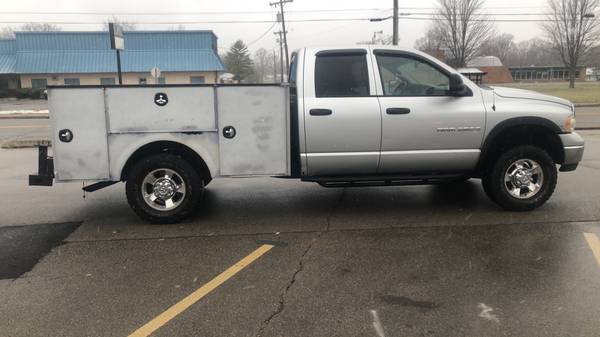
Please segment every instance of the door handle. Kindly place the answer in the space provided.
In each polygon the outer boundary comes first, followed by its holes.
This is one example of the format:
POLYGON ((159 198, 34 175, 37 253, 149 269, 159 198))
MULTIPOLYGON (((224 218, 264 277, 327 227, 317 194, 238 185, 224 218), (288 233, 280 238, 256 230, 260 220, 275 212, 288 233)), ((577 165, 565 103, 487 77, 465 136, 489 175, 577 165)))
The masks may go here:
POLYGON ((387 114, 392 115, 406 114, 410 113, 410 109, 408 108, 387 108, 386 111, 387 114))
POLYGON ((332 110, 328 109, 311 109, 309 113, 314 116, 321 116, 330 115, 333 113, 332 110))

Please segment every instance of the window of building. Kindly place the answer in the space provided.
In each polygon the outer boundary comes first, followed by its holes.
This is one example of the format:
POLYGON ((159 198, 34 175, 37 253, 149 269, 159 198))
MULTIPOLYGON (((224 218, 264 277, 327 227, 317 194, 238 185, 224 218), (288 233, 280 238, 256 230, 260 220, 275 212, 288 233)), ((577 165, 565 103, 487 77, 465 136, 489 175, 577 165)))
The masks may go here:
POLYGON ((138 78, 138 83, 141 85, 146 85, 147 83, 147 79, 145 77, 142 77, 138 78))
POLYGON ((377 60, 384 93, 387 96, 438 96, 447 95, 449 88, 449 77, 445 74, 430 64, 417 58, 407 56, 382 54, 384 55, 377 55, 377 60))
POLYGON ((112 78, 100 78, 100 84, 103 85, 114 85, 116 83, 115 78, 111 77, 112 78))
POLYGON ((369 95, 369 89, 368 68, 365 54, 360 54, 326 54, 317 56, 315 66, 315 83, 316 97, 357 97, 369 95))
POLYGON ((33 79, 31 80, 32 88, 35 89, 43 89, 47 87, 47 79, 43 78, 44 79, 33 79))
POLYGON ((157 79, 157 83, 160 84, 166 84, 166 80, 165 77, 158 77, 157 79))
POLYGON ((191 84, 205 84, 205 77, 203 76, 191 76, 190 78, 191 84))
POLYGON ((70 86, 79 86, 80 84, 80 79, 78 78, 65 78, 64 80, 64 84, 70 86))

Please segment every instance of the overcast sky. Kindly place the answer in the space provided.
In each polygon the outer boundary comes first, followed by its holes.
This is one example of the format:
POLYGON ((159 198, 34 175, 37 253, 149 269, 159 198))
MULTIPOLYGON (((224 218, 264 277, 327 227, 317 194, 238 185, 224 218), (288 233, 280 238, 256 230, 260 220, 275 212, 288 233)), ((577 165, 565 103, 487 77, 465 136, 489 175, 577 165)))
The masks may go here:
MULTIPOLYGON (((98 30, 102 28, 101 24, 114 14, 123 21, 142 22, 159 22, 165 24, 138 24, 137 29, 166 29, 180 23, 188 29, 212 29, 219 38, 219 46, 222 52, 238 38, 250 44, 252 52, 261 47, 269 49, 278 48, 273 31, 279 30, 279 24, 268 31, 274 24, 266 22, 258 23, 196 23, 210 21, 266 21, 274 19, 276 11, 267 0, 146 0, 142 1, 120 0, 23 0, 15 1, 1 0, 0 5, 0 26, 17 26, 16 21, 59 22, 63 30, 98 30), (73 15, 61 14, 47 14, 51 12, 77 12, 73 15), (91 12, 102 15, 87 15, 91 12), (67 22, 80 24, 63 24, 67 22)), ((288 36, 290 49, 306 46, 340 44, 353 44, 359 41, 370 40, 375 31, 383 30, 385 34, 391 34, 392 28, 391 20, 381 22, 357 21, 294 22, 303 19, 332 19, 339 20, 352 18, 361 19, 391 15, 392 0, 357 1, 353 0, 296 0, 286 5, 286 19, 290 20, 288 27, 288 36)), ((430 23, 426 20, 416 20, 428 16, 436 5, 436 0, 400 0, 400 12, 411 14, 400 19, 400 45, 413 47, 415 40, 423 36, 430 23)), ((542 18, 539 14, 547 13, 545 0, 486 0, 485 13, 494 14, 496 19, 531 19, 542 18)), ((541 35, 538 22, 497 22, 497 32, 513 34, 517 40, 524 40, 541 35)))

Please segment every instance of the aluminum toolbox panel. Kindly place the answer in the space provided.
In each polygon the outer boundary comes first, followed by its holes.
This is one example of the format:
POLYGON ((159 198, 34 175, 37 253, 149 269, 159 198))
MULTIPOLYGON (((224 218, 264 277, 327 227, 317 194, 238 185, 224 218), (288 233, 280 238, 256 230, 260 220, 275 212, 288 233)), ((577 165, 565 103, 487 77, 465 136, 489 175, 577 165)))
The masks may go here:
POLYGON ((289 117, 288 87, 274 85, 272 86, 223 86, 217 88, 217 101, 220 153, 220 172, 222 176, 271 175, 289 175, 289 117), (235 137, 229 138, 232 134, 230 126, 235 130, 235 137))
POLYGON ((192 86, 188 87, 176 86, 166 87, 106 87, 106 99, 108 117, 109 133, 181 132, 215 131, 214 94, 214 88, 210 86, 192 86), (154 101, 157 95, 163 95, 164 105, 158 104, 154 101))
POLYGON ((104 90, 100 88, 52 88, 48 90, 50 116, 53 132, 52 138, 54 162, 57 181, 76 180, 109 180, 109 169, 106 122, 104 104, 104 90), (68 142, 58 138, 61 133, 70 132, 73 138, 68 142))

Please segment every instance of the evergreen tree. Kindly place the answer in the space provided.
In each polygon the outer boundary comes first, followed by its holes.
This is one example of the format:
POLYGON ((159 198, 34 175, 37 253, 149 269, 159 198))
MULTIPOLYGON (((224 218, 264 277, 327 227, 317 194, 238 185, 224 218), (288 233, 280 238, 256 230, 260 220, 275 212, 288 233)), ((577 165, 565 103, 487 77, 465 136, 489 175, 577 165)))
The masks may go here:
POLYGON ((241 40, 237 40, 230 48, 230 49, 225 56, 223 61, 224 61, 227 71, 233 74, 236 81, 242 81, 253 73, 253 63, 248 49, 246 45, 241 40))

